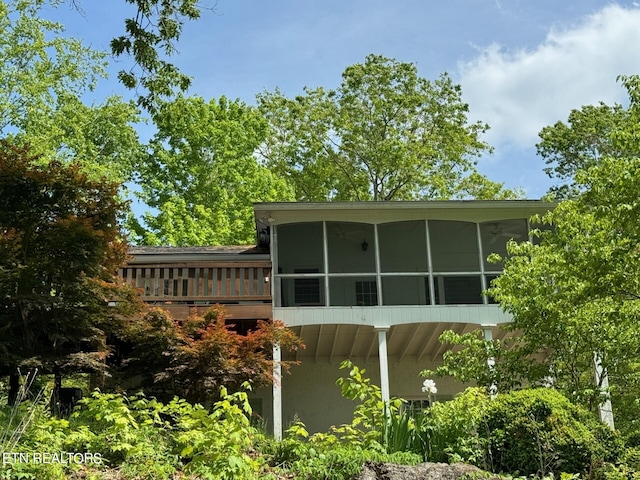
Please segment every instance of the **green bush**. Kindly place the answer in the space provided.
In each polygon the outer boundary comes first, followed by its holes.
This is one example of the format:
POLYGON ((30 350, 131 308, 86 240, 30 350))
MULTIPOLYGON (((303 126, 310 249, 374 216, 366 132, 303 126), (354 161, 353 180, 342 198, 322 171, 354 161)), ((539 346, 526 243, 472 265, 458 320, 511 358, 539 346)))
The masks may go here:
POLYGON ((438 402, 419 416, 416 422, 419 437, 424 449, 422 453, 425 461, 454 463, 455 462, 464 462, 473 464, 483 467, 484 451, 485 440, 478 434, 478 429, 490 401, 485 389, 477 388, 469 388, 450 402, 438 402))
POLYGON ((349 442, 343 443, 336 437, 330 434, 319 434, 307 439, 300 435, 301 423, 294 426, 295 432, 288 430, 288 436, 280 442, 265 437, 256 446, 266 463, 260 478, 267 478, 269 474, 279 478, 337 480, 350 480, 359 474, 365 461, 380 461, 404 464, 416 464, 422 461, 421 456, 407 452, 385 453, 379 449, 370 449, 355 445, 349 442))
POLYGON ((640 476, 640 445, 635 447, 627 448, 621 456, 620 461, 627 466, 630 470, 635 472, 640 476))
POLYGON ((129 398, 118 394, 104 394, 97 392, 82 400, 69 419, 51 418, 45 403, 35 404, 24 402, 13 412, 0 409, 0 432, 13 429, 9 424, 9 413, 16 417, 12 424, 16 426, 23 417, 29 419, 17 442, 2 439, 15 435, 0 435, 0 451, 24 453, 53 452, 89 453, 102 459, 102 465, 17 463, 6 466, 0 473, 0 479, 63 479, 81 469, 97 478, 108 468, 118 472, 119 478, 144 479, 171 479, 180 471, 204 479, 216 479, 256 478, 261 464, 251 455, 256 431, 249 423, 250 409, 246 393, 229 394, 222 388, 221 399, 211 410, 176 399, 166 405, 140 395, 129 398))
POLYGON ((607 461, 615 461, 621 449, 621 440, 615 433, 586 410, 570 403, 568 399, 554 389, 528 389, 499 395, 490 403, 479 431, 480 436, 486 439, 486 459, 492 471, 524 475, 546 475, 550 473, 584 473, 589 471, 593 465, 607 461))

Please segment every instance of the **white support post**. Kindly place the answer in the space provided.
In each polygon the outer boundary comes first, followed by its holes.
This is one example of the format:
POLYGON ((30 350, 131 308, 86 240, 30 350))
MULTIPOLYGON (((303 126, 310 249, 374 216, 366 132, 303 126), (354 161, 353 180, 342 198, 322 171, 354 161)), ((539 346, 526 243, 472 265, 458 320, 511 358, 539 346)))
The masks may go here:
MULTIPOLYGON (((493 341, 493 336, 492 328, 495 325, 482 325, 483 329, 484 337, 485 341, 493 341)), ((495 368, 495 358, 489 357, 487 360, 487 365, 490 372, 493 372, 495 368)), ((498 393, 497 385, 493 381, 489 388, 489 392, 492 398, 498 393)))
POLYGON ((273 349, 273 435, 276 440, 281 440, 283 431, 282 424, 282 388, 281 355, 281 349, 279 343, 275 343, 273 349))
POLYGON ((387 332, 390 327, 375 327, 378 333, 379 360, 380 374, 381 390, 382 400, 385 406, 385 411, 386 409, 390 398, 389 379, 388 365, 387 350, 387 332))
MULTIPOLYGON (((596 385, 600 388, 601 392, 608 394, 609 385, 607 372, 603 370, 600 357, 598 353, 594 353, 595 377, 596 385)), ((606 400, 599 405, 599 414, 601 421, 609 426, 613 430, 615 429, 614 424, 614 418, 610 398, 607 396, 606 400)))

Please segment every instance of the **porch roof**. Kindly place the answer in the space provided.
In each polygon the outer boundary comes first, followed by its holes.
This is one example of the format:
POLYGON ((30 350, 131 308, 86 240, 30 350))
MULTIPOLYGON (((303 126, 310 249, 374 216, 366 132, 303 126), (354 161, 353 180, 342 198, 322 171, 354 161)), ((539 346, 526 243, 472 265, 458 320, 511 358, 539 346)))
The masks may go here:
POLYGON ((440 201, 322 202, 267 202, 254 204, 255 217, 259 229, 272 224, 278 224, 324 220, 331 221, 347 221, 375 223, 422 219, 440 219, 481 222, 505 219, 529 217, 553 209, 557 203, 540 200, 446 200, 440 201))

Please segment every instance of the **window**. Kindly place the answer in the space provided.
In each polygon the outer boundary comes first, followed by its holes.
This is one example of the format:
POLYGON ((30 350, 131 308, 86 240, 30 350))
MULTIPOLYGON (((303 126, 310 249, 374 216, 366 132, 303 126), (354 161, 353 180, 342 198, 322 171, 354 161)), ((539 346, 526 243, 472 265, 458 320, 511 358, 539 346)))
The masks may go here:
POLYGON ((403 404, 403 410, 411 412, 412 414, 416 414, 421 412, 431 407, 431 402, 427 399, 418 399, 416 400, 407 400, 405 404, 403 404))
POLYGON ((320 303, 320 278, 301 278, 294 280, 294 300, 295 304, 304 304, 311 305, 320 303))
MULTIPOLYGON (((318 305, 321 303, 320 298, 320 278, 296 278, 294 281, 294 304, 299 305, 318 305)), ((319 269, 295 269, 295 273, 318 273, 319 269)))
POLYGON ((356 304, 359 306, 371 306, 378 305, 378 301, 376 285, 376 281, 355 281, 356 295, 356 304))

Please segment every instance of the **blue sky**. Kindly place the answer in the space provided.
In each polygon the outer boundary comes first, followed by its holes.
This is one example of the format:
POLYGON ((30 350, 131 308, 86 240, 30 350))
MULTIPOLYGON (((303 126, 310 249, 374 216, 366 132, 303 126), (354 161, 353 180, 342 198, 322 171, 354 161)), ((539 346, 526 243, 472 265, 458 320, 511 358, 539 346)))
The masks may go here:
MULTIPOLYGON (((511 187, 523 187, 528 198, 540 198, 552 183, 543 172, 544 162, 534 154, 540 128, 566 119, 571 109, 601 101, 626 103, 626 91, 615 81, 618 75, 640 73, 640 4, 631 1, 571 0, 393 0, 326 0, 322 2, 306 0, 216 0, 203 0, 205 6, 214 6, 197 22, 186 25, 174 62, 194 80, 189 94, 210 98, 224 96, 254 103, 256 93, 278 87, 290 97, 299 93, 304 86, 335 88, 346 66, 362 62, 367 54, 374 53, 417 64, 420 75, 433 80, 445 71, 462 87, 463 97, 470 107, 470 120, 486 121, 491 128, 485 138, 494 148, 494 153, 481 158, 478 165, 481 172, 511 187)), ((110 38, 122 32, 127 7, 122 0, 79 0, 84 17, 63 4, 54 14, 65 25, 68 34, 83 39, 95 49, 108 49, 110 38)), ((118 84, 115 75, 101 84, 93 98, 97 102, 110 93, 126 93, 118 84)), ((126 59, 113 66, 112 71, 129 66, 126 59)))

